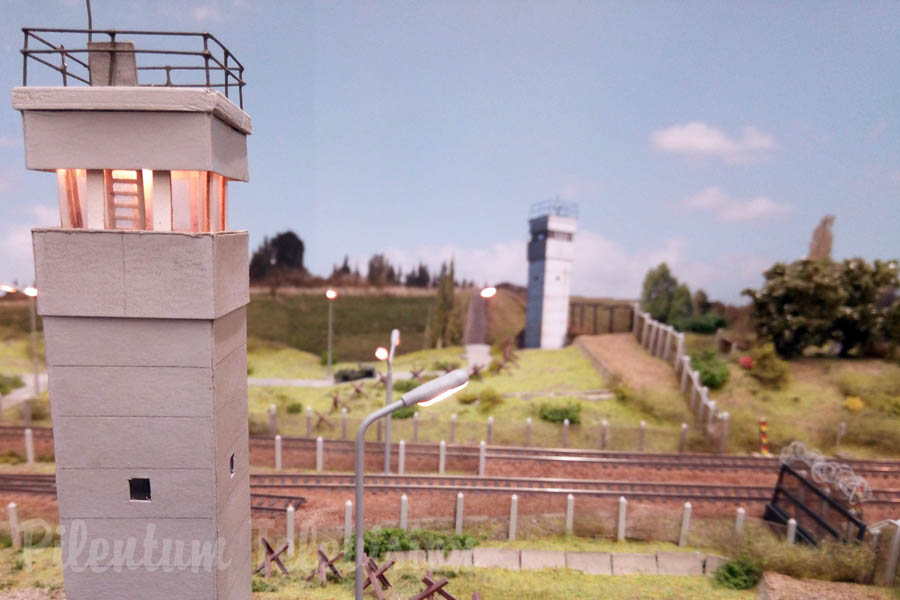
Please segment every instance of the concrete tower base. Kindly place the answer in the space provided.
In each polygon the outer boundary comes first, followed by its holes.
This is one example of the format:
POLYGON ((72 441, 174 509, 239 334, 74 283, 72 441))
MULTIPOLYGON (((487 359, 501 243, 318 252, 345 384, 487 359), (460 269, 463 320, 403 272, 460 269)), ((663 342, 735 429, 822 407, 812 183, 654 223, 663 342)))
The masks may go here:
POLYGON ((249 301, 247 232, 187 234, 155 232, 35 229, 33 234, 40 313, 43 317, 57 462, 57 476, 66 595, 71 600, 142 599, 249 600, 251 573, 245 310, 249 301))

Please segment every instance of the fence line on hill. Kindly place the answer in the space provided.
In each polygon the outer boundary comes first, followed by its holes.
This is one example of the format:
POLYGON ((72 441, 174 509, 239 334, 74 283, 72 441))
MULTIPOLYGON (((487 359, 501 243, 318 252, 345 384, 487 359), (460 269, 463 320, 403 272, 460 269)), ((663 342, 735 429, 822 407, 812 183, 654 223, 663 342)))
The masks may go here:
POLYGON ((648 313, 641 310, 639 303, 634 303, 635 315, 632 332, 638 341, 647 351, 671 365, 679 381, 680 391, 685 397, 696 422, 713 448, 721 453, 727 453, 730 418, 729 412, 718 410, 715 402, 709 398, 709 388, 702 385, 699 371, 692 368, 690 356, 685 354, 685 333, 676 331, 671 325, 667 325, 653 319, 648 313))

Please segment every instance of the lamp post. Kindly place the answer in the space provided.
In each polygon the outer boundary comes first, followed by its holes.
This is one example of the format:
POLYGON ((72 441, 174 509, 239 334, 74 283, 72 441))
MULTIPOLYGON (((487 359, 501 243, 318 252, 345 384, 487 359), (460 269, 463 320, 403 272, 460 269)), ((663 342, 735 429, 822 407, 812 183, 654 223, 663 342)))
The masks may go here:
POLYGON ((364 505, 364 464, 365 432, 371 424, 401 408, 408 407, 419 404, 424 407, 433 405, 465 388, 468 383, 468 376, 465 370, 458 369, 424 384, 403 395, 400 399, 368 415, 362 422, 357 433, 356 442, 355 471, 356 526, 355 531, 355 600, 363 600, 363 563, 364 541, 363 537, 364 505))
POLYGON ((330 380, 332 377, 332 353, 333 331, 333 302, 338 296, 337 290, 332 289, 328 289, 325 294, 328 304, 328 339, 327 362, 327 375, 330 380))
MULTIPOLYGON (((38 347, 36 313, 36 299, 38 295, 38 291, 34 286, 23 288, 22 293, 29 297, 31 352, 33 371, 33 376, 34 394, 36 398, 40 393, 40 372, 38 356, 38 347)), ((26 427, 30 427, 32 420, 30 400, 26 399, 23 404, 23 415, 26 427)), ((0 290, 6 293, 15 293, 19 291, 14 287, 2 283, 0 290)))
POLYGON ((486 287, 481 290, 480 294, 482 298, 487 299, 493 298, 497 293, 497 288, 492 286, 490 287, 486 287))
MULTIPOLYGON (((391 334, 389 350, 380 346, 376 351, 376 358, 386 362, 387 371, 386 374, 386 398, 385 405, 389 406, 392 402, 393 381, 392 366, 396 347, 400 344, 400 330, 394 329, 391 334)), ((391 462, 391 424, 392 418, 390 414, 386 415, 385 427, 384 468, 385 474, 390 474, 391 462)))

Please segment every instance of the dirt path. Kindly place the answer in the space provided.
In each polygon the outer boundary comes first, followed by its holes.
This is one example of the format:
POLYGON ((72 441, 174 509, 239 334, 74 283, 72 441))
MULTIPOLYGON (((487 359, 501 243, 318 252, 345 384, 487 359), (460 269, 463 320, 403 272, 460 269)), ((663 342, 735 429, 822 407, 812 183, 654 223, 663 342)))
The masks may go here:
POLYGON ((637 389, 667 388, 677 389, 678 382, 671 366, 662 360, 654 357, 641 347, 631 333, 591 336, 580 336, 576 342, 597 362, 606 370, 618 376, 630 387, 637 389))

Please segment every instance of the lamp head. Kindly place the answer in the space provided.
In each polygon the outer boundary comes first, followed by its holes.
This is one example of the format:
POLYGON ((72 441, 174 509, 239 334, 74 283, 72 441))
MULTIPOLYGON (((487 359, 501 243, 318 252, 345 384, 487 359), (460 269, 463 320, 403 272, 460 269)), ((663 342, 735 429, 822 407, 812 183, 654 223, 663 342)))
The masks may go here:
POLYGON ((32 287, 26 287, 23 291, 23 292, 26 296, 33 297, 37 297, 38 295, 38 291, 36 288, 32 287))
POLYGON ((326 289, 325 295, 328 300, 333 300, 337 298, 338 294, 336 290, 332 289, 328 289, 327 291, 326 289))
POLYGON ((395 347, 400 345, 400 333, 398 329, 393 329, 391 333, 391 339, 390 341, 392 346, 395 347))
POLYGON ((486 287, 480 293, 481 297, 487 299, 492 298, 496 295, 497 291, 496 287, 486 287))
POLYGON ((407 407, 418 404, 422 406, 430 406, 444 399, 449 397, 463 389, 468 385, 468 373, 464 370, 458 369, 419 386, 403 395, 399 400, 407 407))
POLYGON ((15 293, 18 291, 15 287, 4 284, 0 284, 0 291, 2 291, 5 293, 15 293))
POLYGON ((384 361, 388 359, 389 355, 388 350, 382 347, 378 347, 375 352, 375 355, 378 360, 384 361))

